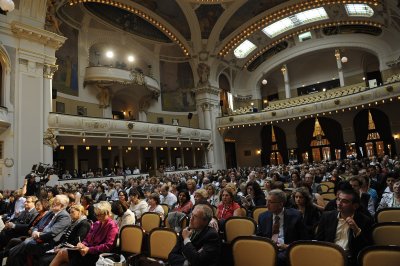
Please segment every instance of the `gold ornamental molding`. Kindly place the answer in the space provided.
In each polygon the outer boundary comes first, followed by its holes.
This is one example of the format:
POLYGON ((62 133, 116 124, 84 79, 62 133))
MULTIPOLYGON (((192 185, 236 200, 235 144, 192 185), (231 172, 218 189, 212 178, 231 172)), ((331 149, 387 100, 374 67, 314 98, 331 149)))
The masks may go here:
POLYGON ((202 87, 198 87, 192 90, 195 94, 207 93, 215 95, 219 95, 221 89, 216 87, 210 86, 204 86, 202 87))
POLYGON ((52 79, 54 74, 58 69, 58 65, 48 64, 44 64, 43 69, 43 77, 48 79, 52 79))
POLYGON ((11 22, 11 30, 17 37, 34 41, 45 45, 53 48, 57 50, 59 48, 63 45, 67 38, 48 31, 46 30, 33 27, 16 21, 11 22))

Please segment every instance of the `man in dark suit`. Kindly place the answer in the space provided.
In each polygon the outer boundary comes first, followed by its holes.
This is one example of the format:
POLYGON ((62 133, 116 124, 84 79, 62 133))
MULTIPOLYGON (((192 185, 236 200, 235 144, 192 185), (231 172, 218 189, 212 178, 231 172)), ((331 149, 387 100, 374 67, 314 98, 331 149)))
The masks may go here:
POLYGON ((360 201, 359 195, 353 190, 342 190, 338 193, 337 200, 337 210, 323 213, 321 217, 316 236, 316 239, 320 241, 325 241, 335 243, 342 247, 346 252, 348 256, 350 265, 355 264, 357 256, 360 250, 367 246, 372 244, 371 228, 373 224, 373 220, 371 218, 359 211, 360 201))
POLYGON ((27 235, 29 228, 34 220, 38 213, 35 207, 35 201, 38 199, 34 196, 28 196, 24 204, 25 210, 20 213, 20 215, 12 219, 5 223, 5 227, 0 234, 0 249, 6 246, 9 241, 13 238, 22 236, 27 235))
POLYGON ((52 249, 61 238, 65 230, 71 224, 71 219, 66 209, 69 203, 69 198, 65 195, 58 195, 54 198, 51 210, 54 214, 54 215, 50 222, 45 226, 41 232, 35 227, 32 231, 32 235, 23 242, 11 249, 10 250, 7 264, 13 266, 21 266, 26 265, 28 256, 40 257, 42 255, 48 250, 52 249))
POLYGON ((298 210, 290 208, 284 208, 286 201, 286 194, 282 190, 274 189, 269 192, 267 199, 267 203, 268 211, 262 213, 259 217, 257 235, 260 236, 272 239, 277 245, 279 249, 278 258, 278 265, 286 265, 286 250, 289 244, 295 241, 308 239, 310 238, 307 234, 306 228, 303 222, 302 214, 298 210))
POLYGON ((183 229, 182 233, 176 245, 169 255, 168 262, 173 266, 183 265, 202 266, 215 266, 219 265, 219 260, 221 244, 218 234, 214 228, 208 226, 213 216, 213 211, 208 205, 202 204, 197 204, 194 209, 190 220, 190 224, 188 228, 183 229))

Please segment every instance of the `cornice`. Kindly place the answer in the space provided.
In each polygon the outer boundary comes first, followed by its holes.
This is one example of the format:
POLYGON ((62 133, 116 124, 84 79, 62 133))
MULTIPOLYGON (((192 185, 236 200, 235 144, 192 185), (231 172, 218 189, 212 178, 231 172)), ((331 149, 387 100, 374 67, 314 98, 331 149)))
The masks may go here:
POLYGON ((46 30, 33 27, 16 21, 11 22, 11 30, 17 37, 25 39, 34 41, 51 47, 57 50, 59 48, 63 45, 67 38, 48 31, 46 30))

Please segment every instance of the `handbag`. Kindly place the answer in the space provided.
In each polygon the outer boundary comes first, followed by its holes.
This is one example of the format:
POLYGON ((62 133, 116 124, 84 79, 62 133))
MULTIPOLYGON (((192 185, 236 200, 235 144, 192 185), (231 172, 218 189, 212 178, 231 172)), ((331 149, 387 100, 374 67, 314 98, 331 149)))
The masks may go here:
POLYGON ((127 266, 126 261, 124 256, 119 254, 111 253, 101 253, 98 260, 96 263, 96 266, 127 266))

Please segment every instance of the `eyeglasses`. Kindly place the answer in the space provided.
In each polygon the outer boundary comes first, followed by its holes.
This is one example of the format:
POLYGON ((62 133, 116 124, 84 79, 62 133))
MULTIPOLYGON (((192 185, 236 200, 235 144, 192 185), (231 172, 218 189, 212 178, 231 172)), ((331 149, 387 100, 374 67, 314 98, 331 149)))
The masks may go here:
POLYGON ((275 204, 280 203, 282 202, 276 201, 267 201, 267 204, 275 204))

